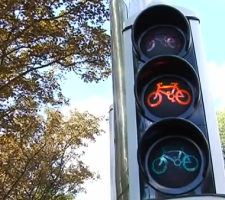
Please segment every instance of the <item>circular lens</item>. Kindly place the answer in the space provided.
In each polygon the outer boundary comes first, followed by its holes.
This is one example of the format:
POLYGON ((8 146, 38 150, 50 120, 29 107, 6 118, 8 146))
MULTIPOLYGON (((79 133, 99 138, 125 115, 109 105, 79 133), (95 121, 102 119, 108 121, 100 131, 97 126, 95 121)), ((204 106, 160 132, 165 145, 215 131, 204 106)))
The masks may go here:
POLYGON ((144 93, 144 103, 149 112, 153 115, 160 118, 171 117, 176 117, 181 115, 188 109, 192 102, 192 90, 188 83, 187 83, 182 79, 178 77, 172 76, 162 76, 164 77, 157 78, 148 85, 144 93))
POLYGON ((188 139, 180 137, 167 137, 157 142, 150 148, 146 157, 146 163, 145 163, 149 176, 159 185, 163 187, 175 189, 184 187, 192 183, 198 177, 201 167, 202 163, 202 159, 200 151, 197 145, 192 141, 188 139))
POLYGON ((188 120, 175 117, 177 118, 168 118, 160 120, 152 124, 145 132, 140 141, 138 148, 138 161, 139 165, 147 183, 156 190, 166 194, 176 195, 188 193, 198 187, 207 176, 210 168, 209 161, 210 157, 209 150, 209 146, 206 138, 203 132, 194 124, 188 120))
POLYGON ((151 58, 158 55, 163 54, 169 55, 170 54, 177 55, 181 52, 183 48, 185 43, 185 39, 183 35, 178 29, 168 26, 160 26, 151 29, 144 33, 143 37, 140 40, 140 47, 141 51, 146 57, 151 58))

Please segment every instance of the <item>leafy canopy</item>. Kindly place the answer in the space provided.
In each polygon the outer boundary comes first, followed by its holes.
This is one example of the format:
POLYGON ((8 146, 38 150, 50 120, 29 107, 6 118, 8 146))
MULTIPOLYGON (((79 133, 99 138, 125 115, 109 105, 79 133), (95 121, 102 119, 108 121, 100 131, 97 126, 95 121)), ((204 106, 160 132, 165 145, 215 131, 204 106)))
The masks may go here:
POLYGON ((86 82, 98 81, 103 80, 109 76, 111 72, 109 61, 110 52, 109 43, 109 37, 101 27, 109 18, 108 4, 103 0, 0 0, 0 7, 0 200, 68 200, 79 192, 83 190, 82 185, 85 180, 98 178, 81 160, 82 153, 81 148, 87 145, 83 142, 87 140, 94 141, 94 137, 102 132, 99 127, 100 119, 86 113, 73 112, 67 120, 58 109, 64 104, 68 105, 69 101, 62 93, 60 84, 65 78, 65 73, 72 72, 86 82), (47 107, 53 107, 46 110, 45 117, 41 116, 40 111, 47 107))
POLYGON ((68 72, 72 71, 86 82, 98 81, 108 77, 111 71, 109 65, 109 58, 110 54, 109 43, 109 37, 101 27, 109 19, 109 11, 107 3, 103 0, 10 0, 1 0, 0 3, 0 102, 0 132, 4 133, 10 131, 21 131, 16 122, 18 118, 35 118, 40 109, 51 106, 55 107, 59 107, 64 104, 68 104, 69 100, 62 94, 60 84, 64 79, 64 75, 68 72))
POLYGON ((33 118, 28 121, 23 119, 17 120, 17 124, 21 127, 20 131, 18 135, 14 134, 10 131, 0 136, 0 199, 5 200, 13 200, 17 199, 30 200, 43 200, 47 199, 58 200, 65 198, 65 194, 69 197, 74 196, 79 192, 85 190, 82 186, 85 180, 91 179, 94 180, 98 178, 98 174, 91 172, 88 167, 82 161, 83 149, 87 146, 87 142, 94 141, 96 136, 104 132, 101 128, 99 124, 104 118, 94 116, 86 112, 80 113, 75 110, 70 113, 70 117, 65 118, 62 113, 56 110, 47 109, 46 114, 47 118, 45 120, 43 117, 33 118))
POLYGON ((1 0, 0 3, 0 98, 0 118, 4 118, 8 113, 16 109, 22 112, 28 112, 28 108, 37 109, 41 106, 49 104, 54 106, 68 103, 68 99, 63 96, 59 83, 63 80, 65 73, 72 71, 82 79, 87 82, 103 80, 109 76, 111 72, 109 61, 110 52, 109 43, 109 37, 101 26, 109 19, 109 11, 107 3, 103 0, 10 0, 1 0))
POLYGON ((222 110, 218 111, 217 112, 217 116, 219 128, 220 136, 223 149, 223 153, 225 158, 225 109, 222 110))

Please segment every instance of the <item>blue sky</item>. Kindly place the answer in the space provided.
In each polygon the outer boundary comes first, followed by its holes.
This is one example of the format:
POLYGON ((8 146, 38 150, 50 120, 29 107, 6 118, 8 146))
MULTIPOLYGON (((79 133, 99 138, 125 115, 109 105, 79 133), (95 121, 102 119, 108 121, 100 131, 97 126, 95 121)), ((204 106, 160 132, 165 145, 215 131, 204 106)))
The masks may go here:
MULTIPOLYGON (((211 88, 213 88, 214 98, 214 104, 219 108, 225 105, 225 93, 223 85, 225 85, 225 25, 224 21, 225 17, 225 0, 167 0, 168 3, 185 7, 196 11, 201 21, 202 36, 205 48, 204 50, 206 55, 208 68, 210 69, 211 88)), ((71 73, 67 77, 66 83, 62 85, 64 95, 65 95, 71 99, 72 107, 75 107, 82 111, 87 110, 96 115, 103 114, 107 115, 113 97, 112 94, 112 81, 111 77, 104 82, 101 82, 97 84, 93 83, 83 83, 75 74, 71 73)), ((78 200, 88 200, 93 199, 106 200, 110 200, 110 173, 109 166, 110 168, 109 158, 110 154, 109 149, 109 141, 108 124, 102 124, 102 127, 108 132, 97 139, 96 143, 91 145, 87 150, 87 154, 85 160, 92 170, 98 171, 102 177, 99 181, 93 183, 87 182, 85 186, 87 190, 87 194, 82 194, 78 195, 78 200)), ((109 33, 109 24, 107 24, 107 28, 109 33)))
MULTIPOLYGON (((208 62, 214 62, 220 67, 224 64, 225 56, 224 50, 225 44, 225 27, 223 19, 225 19, 225 0, 181 0, 183 1, 175 0, 168 0, 169 3, 186 7, 195 10, 198 14, 201 21, 202 36, 205 48, 206 57, 208 62)), ((108 99, 112 99, 112 87, 111 85, 112 81, 111 77, 107 80, 103 82, 103 81, 97 84, 93 83, 85 83, 78 78, 75 74, 71 73, 67 76, 67 82, 62 86, 64 94, 71 99, 72 102, 75 101, 85 100, 92 97, 100 97, 108 99)), ((106 27, 109 33, 109 24, 108 23, 106 27)))

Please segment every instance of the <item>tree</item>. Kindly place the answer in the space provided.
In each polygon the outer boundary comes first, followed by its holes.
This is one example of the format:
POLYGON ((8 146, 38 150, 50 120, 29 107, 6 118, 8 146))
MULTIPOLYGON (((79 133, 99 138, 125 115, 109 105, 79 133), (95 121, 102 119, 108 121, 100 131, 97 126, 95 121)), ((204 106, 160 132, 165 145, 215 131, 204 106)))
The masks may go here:
POLYGON ((221 140, 223 150, 224 158, 225 156, 225 109, 221 110, 217 112, 217 117, 218 121, 219 129, 221 140))
POLYGON ((62 93, 60 85, 68 72, 73 72, 86 82, 98 81, 103 80, 109 76, 111 72, 109 60, 110 53, 109 38, 102 26, 109 18, 109 11, 107 2, 102 0, 0 0, 0 115, 0 199, 27 200, 68 200, 78 192, 83 190, 82 185, 85 179, 96 179, 97 175, 91 172, 81 161, 82 152, 77 149, 86 146, 82 139, 94 140, 94 135, 98 135, 101 131, 98 126, 99 119, 87 113, 74 112, 70 119, 66 120, 58 109, 64 104, 68 105, 69 101, 62 93), (44 117, 40 113, 47 107, 52 108, 47 110, 44 117), (69 162, 74 159, 73 165, 69 162))
POLYGON ((95 141, 95 137, 104 132, 100 128, 99 122, 104 119, 101 117, 96 117, 86 112, 80 113, 75 110, 67 118, 59 111, 51 109, 46 109, 46 120, 42 117, 30 119, 29 124, 27 119, 21 119, 16 122, 21 128, 19 133, 21 137, 11 132, 3 134, 0 138, 0 200, 69 200, 79 192, 85 190, 81 187, 85 180, 90 179, 97 179, 99 175, 90 171, 88 167, 82 161, 83 150, 87 145, 87 141, 95 141))
POLYGON ((68 99, 63 96, 60 85, 66 73, 72 71, 83 80, 87 82, 98 81, 103 80, 109 76, 111 72, 109 61, 110 52, 109 43, 109 37, 101 26, 109 19, 109 11, 107 2, 104 0, 32 0, 27 1, 23 0, 0 0, 0 7, 0 84, 0 131, 3 132, 10 127, 14 126, 14 118, 30 115, 34 115, 44 107, 55 106, 60 106, 64 104, 68 104, 68 99))

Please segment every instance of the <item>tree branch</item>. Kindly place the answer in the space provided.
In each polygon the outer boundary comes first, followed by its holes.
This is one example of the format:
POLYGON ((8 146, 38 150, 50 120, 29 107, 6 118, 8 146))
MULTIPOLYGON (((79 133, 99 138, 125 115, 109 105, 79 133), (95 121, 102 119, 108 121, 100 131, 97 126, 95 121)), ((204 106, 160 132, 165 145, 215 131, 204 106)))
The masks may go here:
POLYGON ((38 67, 32 68, 22 73, 8 81, 7 83, 0 87, 0 91, 4 89, 4 88, 8 86, 13 82, 20 78, 20 77, 24 76, 29 73, 35 70, 42 69, 50 66, 58 62, 62 59, 64 59, 69 56, 73 55, 75 53, 72 53, 63 57, 53 61, 49 63, 38 67))
POLYGON ((13 190, 15 187, 19 182, 26 172, 27 168, 34 157, 44 148, 46 144, 44 145, 30 158, 26 164, 24 169, 23 171, 16 181, 14 182, 12 186, 9 190, 4 196, 2 200, 6 200, 7 198, 13 190))

